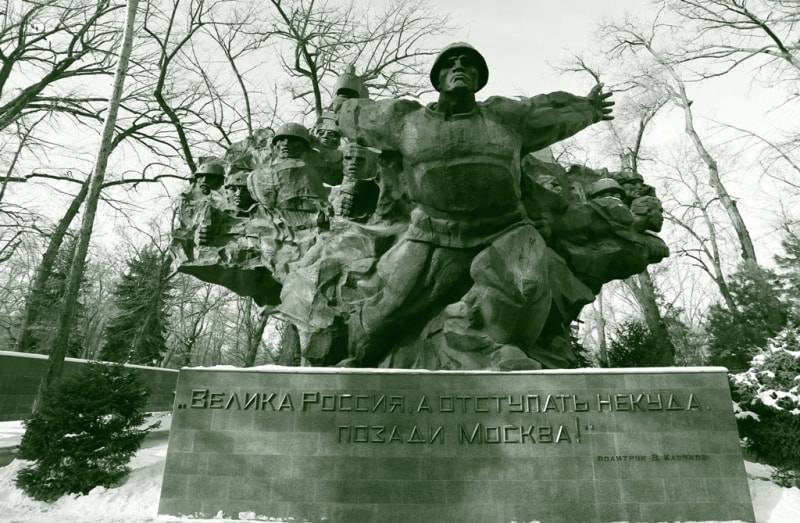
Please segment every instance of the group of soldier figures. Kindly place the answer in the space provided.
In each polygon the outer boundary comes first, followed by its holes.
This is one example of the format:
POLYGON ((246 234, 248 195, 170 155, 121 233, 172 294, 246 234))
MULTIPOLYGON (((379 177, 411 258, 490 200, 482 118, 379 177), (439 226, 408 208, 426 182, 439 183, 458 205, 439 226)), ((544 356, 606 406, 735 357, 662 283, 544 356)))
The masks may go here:
POLYGON ((330 110, 323 113, 311 132, 296 122, 281 126, 274 134, 264 130, 228 150, 224 158, 209 159, 197 169, 183 197, 174 235, 180 270, 271 306, 298 329, 304 364, 433 369, 482 369, 505 370, 573 367, 577 361, 570 342, 570 325, 606 282, 635 275, 668 255, 668 248, 657 235, 663 222, 661 203, 637 172, 596 170, 577 165, 568 169, 534 154, 598 121, 610 119, 612 102, 599 84, 585 97, 559 92, 518 100, 495 97, 476 103, 474 94, 488 82, 488 68, 482 55, 467 43, 447 46, 435 59, 429 77, 440 98, 427 106, 405 99, 370 100, 361 79, 350 70, 339 78, 330 110))

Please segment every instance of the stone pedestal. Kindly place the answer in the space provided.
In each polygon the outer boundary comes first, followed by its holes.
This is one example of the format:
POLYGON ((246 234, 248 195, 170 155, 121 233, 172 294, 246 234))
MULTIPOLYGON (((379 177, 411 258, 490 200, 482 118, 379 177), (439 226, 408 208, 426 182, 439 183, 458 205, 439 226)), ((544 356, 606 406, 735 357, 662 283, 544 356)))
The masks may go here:
POLYGON ((397 371, 268 367, 255 369, 183 369, 180 374, 160 504, 159 514, 251 518, 259 516, 317 522, 491 522, 532 521, 555 523, 638 521, 755 521, 751 504, 724 368, 545 371, 508 373, 397 371))

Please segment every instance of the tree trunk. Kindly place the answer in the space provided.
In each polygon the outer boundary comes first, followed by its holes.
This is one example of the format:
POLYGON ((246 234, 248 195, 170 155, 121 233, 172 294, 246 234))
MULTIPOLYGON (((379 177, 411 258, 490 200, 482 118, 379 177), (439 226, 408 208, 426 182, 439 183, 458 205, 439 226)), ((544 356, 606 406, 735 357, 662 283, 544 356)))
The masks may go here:
POLYGON ((679 83, 680 104, 684 113, 685 131, 692 141, 698 154, 707 166, 709 177, 709 182, 718 197, 730 219, 738 238, 741 250, 741 255, 746 265, 758 265, 755 251, 749 231, 738 209, 736 202, 732 199, 720 177, 717 163, 705 147, 695 129, 693 123, 693 117, 689 101, 682 83, 679 83))
POLYGON ((721 259, 716 233, 716 227, 705 207, 701 207, 709 234, 709 241, 712 251, 712 255, 711 259, 713 268, 713 273, 711 276, 717 285, 729 311, 734 314, 738 313, 738 308, 734 300, 726 279, 722 270, 721 259))
POLYGON ((642 310, 645 322, 649 331, 657 337, 663 344, 663 350, 660 354, 657 362, 657 366, 675 366, 675 349, 674 344, 664 321, 657 306, 655 288, 650 273, 646 270, 641 273, 630 278, 626 283, 631 290, 642 310))
POLYGON ((713 188, 730 219, 739 240, 741 255, 746 265, 757 265, 755 250, 748 230, 735 202, 731 197, 721 179, 717 162, 706 148, 696 130, 693 121, 692 102, 687 95, 684 83, 674 66, 658 53, 649 44, 645 47, 655 59, 664 67, 674 83, 674 97, 677 104, 683 111, 685 132, 691 140, 697 153, 706 165, 709 177, 709 183, 713 188))
POLYGON ((287 322, 281 334, 280 341, 280 350, 278 360, 278 365, 291 366, 297 366, 300 359, 300 338, 296 327, 292 324, 287 322))
POLYGON ((603 296, 601 291, 597 296, 594 309, 594 315, 598 339, 599 355, 599 362, 601 367, 605 368, 609 367, 607 344, 605 329, 605 320, 603 316, 603 296))
POLYGON ((269 319, 274 309, 273 307, 266 306, 259 312, 259 319, 252 333, 250 333, 247 350, 245 357, 245 367, 254 367, 258 349, 261 343, 262 337, 269 319))
POLYGON ((47 370, 42 378, 34 405, 34 412, 38 411, 41 405, 43 395, 53 382, 61 376, 68 343, 71 323, 73 319, 80 284, 84 273, 86 257, 107 165, 112 145, 112 141, 129 59, 131 53, 135 19, 138 0, 128 0, 123 39, 116 68, 112 93, 109 100, 108 108, 94 169, 90 179, 87 199, 73 260, 70 270, 63 302, 55 332, 48 341, 50 346, 47 370))
POLYGON ((25 352, 30 351, 31 337, 30 326, 36 321, 38 312, 36 306, 50 276, 59 251, 70 225, 77 214, 88 193, 90 179, 87 179, 58 223, 50 238, 49 242, 35 275, 26 299, 26 304, 23 312, 14 351, 25 352))

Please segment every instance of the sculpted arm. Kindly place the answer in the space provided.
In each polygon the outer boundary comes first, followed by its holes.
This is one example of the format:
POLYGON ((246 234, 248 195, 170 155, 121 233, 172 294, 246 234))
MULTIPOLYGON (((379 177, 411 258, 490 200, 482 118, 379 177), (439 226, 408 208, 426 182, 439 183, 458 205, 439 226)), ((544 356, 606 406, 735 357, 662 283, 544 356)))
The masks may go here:
POLYGON ((612 94, 602 92, 602 84, 597 84, 586 97, 560 91, 548 94, 537 95, 531 98, 519 101, 504 99, 494 102, 508 118, 521 118, 519 125, 523 146, 522 154, 538 150, 570 137, 594 123, 613 119, 611 113, 614 102, 609 99, 612 94))

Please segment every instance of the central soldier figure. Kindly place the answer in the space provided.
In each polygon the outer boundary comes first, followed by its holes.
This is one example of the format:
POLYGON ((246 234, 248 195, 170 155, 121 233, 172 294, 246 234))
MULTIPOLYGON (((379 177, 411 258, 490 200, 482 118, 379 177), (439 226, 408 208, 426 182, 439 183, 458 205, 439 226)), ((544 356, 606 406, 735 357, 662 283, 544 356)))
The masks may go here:
POLYGON ((378 274, 382 281, 382 289, 363 304, 349 319, 349 343, 352 366, 377 366, 397 337, 419 330, 443 310, 438 324, 444 339, 452 354, 482 354, 496 370, 541 368, 540 364, 527 355, 540 333, 549 313, 551 300, 544 241, 525 212, 521 199, 520 157, 571 136, 595 122, 611 119, 610 93, 603 93, 597 84, 585 98, 560 91, 517 101, 496 96, 477 103, 474 95, 488 82, 488 68, 482 55, 467 43, 455 43, 445 48, 436 58, 430 73, 431 84, 439 93, 439 101, 424 107, 415 101, 347 99, 339 111, 339 127, 342 135, 359 144, 402 154, 407 192, 414 205, 410 225, 403 238, 378 261, 378 274))

